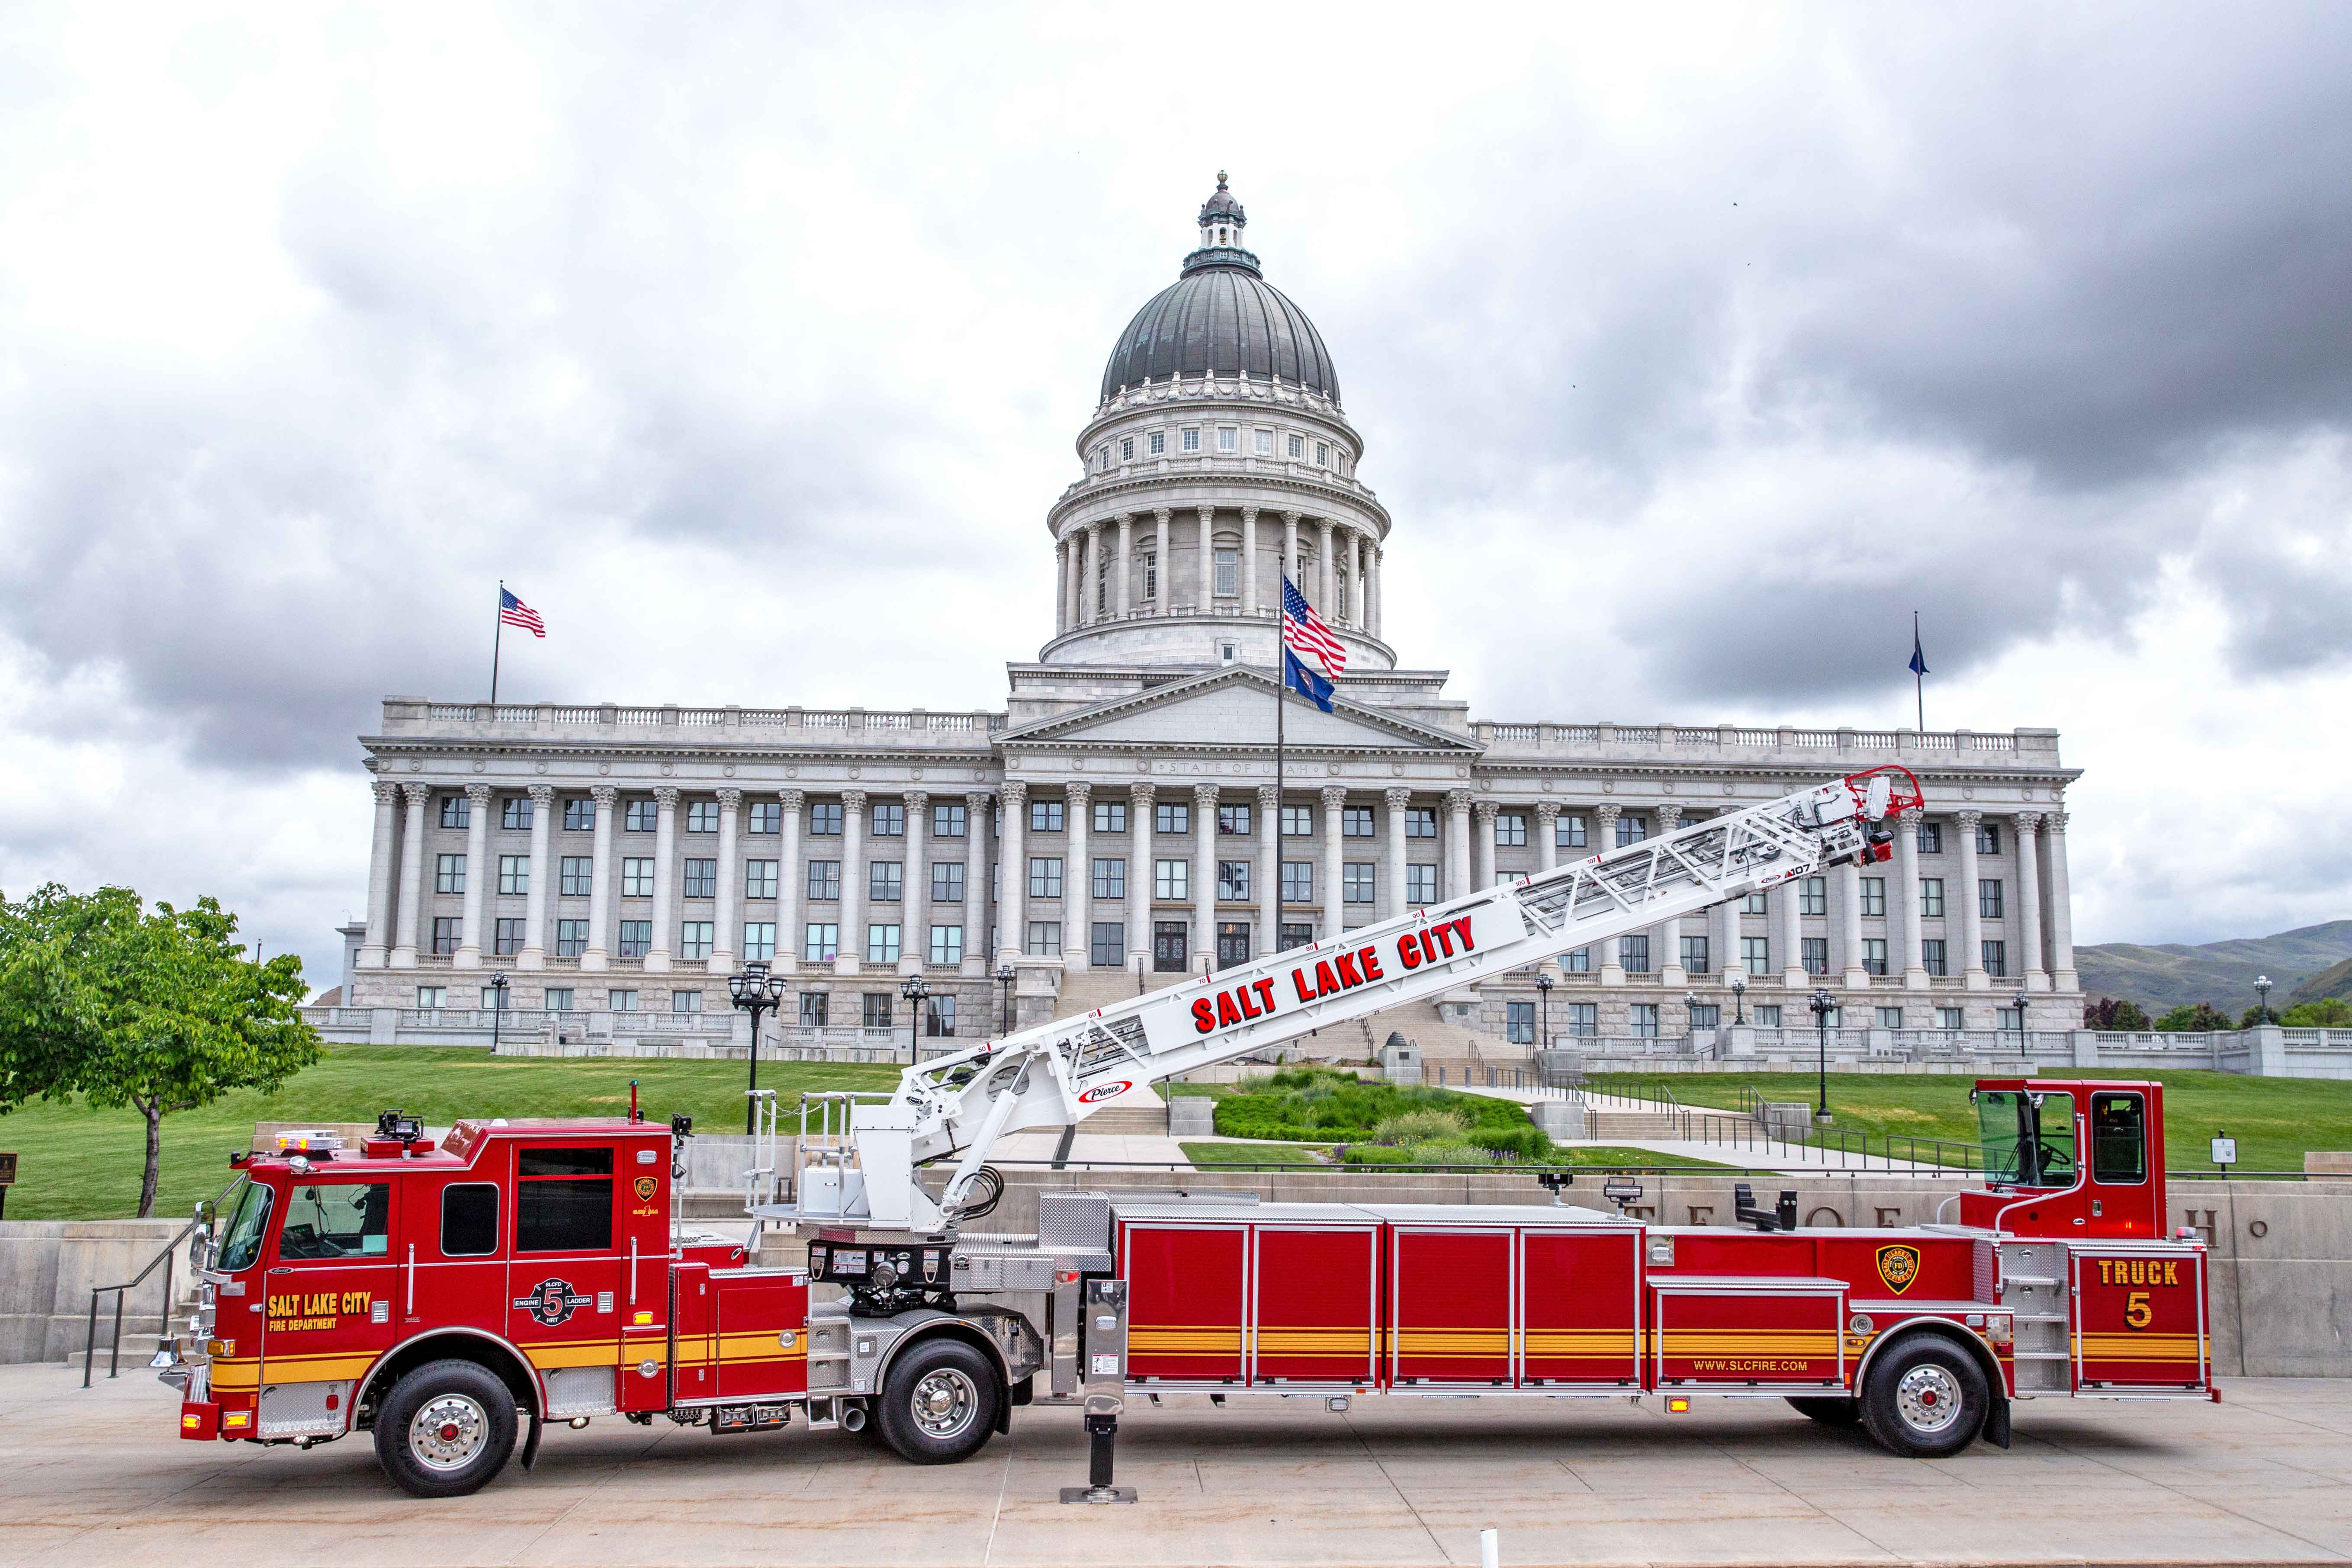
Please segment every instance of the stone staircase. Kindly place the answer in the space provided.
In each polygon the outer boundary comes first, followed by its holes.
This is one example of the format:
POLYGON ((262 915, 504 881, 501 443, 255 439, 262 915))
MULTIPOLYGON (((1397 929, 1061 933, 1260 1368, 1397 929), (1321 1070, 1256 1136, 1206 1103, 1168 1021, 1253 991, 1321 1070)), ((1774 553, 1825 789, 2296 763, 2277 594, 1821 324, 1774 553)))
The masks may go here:
POLYGON ((1669 1112, 1613 1110, 1591 1105, 1588 1113, 1588 1136, 1595 1139, 1612 1141, 1681 1139, 1688 1135, 1681 1120, 1669 1112))

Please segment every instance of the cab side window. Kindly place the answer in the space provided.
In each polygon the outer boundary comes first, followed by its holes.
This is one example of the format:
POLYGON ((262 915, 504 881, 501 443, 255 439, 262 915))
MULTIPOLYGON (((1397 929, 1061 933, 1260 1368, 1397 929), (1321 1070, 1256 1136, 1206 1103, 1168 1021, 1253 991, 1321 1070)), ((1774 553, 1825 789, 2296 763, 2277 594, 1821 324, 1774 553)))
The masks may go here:
POLYGON ((442 1191, 439 1251, 444 1258, 488 1257, 496 1253, 499 1246, 499 1187, 492 1183, 454 1184, 442 1191))
POLYGON ((527 1148, 518 1151, 516 1249, 519 1253, 580 1250, 609 1250, 612 1244, 614 1151, 608 1146, 598 1148, 527 1148))
POLYGON ((2105 1183, 2132 1184, 2144 1180, 2147 1174, 2145 1107, 2144 1098, 2137 1094, 2108 1093, 2093 1096, 2091 1117, 2095 1179, 2105 1183))
POLYGON ((292 1187, 279 1239, 279 1255, 282 1261, 335 1260, 388 1256, 388 1224, 391 1191, 389 1183, 319 1183, 292 1187))

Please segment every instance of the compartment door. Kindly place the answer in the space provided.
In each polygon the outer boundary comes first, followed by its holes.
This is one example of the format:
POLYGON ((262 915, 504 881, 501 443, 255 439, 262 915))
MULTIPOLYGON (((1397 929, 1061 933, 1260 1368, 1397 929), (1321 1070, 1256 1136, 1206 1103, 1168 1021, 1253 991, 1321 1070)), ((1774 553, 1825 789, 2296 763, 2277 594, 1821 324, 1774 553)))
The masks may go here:
POLYGON ((1139 1222, 1125 1226, 1121 1231, 1122 1268, 1129 1285, 1128 1376, 1130 1382, 1146 1379, 1187 1383, 1237 1384, 1245 1376, 1244 1352, 1247 1232, 1242 1226, 1192 1226, 1139 1222))
POLYGON ((1398 1228, 1393 1231, 1391 1288, 1392 1347, 1390 1363, 1391 1379, 1399 1384, 1506 1384, 1512 1383, 1513 1237, 1510 1230, 1398 1228))
POLYGON ((708 1263, 680 1263, 670 1268, 670 1353, 672 1404, 690 1403, 716 1398, 716 1357, 713 1338, 714 1303, 708 1263))
POLYGON ((759 1273, 712 1272, 713 1318, 717 1353, 717 1396, 728 1399, 773 1396, 807 1391, 807 1286, 803 1276, 762 1271, 759 1273))
POLYGON ((1843 1290, 1830 1287, 1814 1290, 1772 1289, 1762 1280, 1756 1289, 1655 1289, 1657 1385, 1774 1389, 1840 1387, 1843 1384, 1843 1290))
POLYGON ((1375 1342, 1378 1228, 1286 1228, 1256 1226, 1252 1262, 1253 1294, 1251 1382, 1366 1384, 1376 1377, 1375 1342))
POLYGON ((2188 1249, 2161 1256, 2133 1252, 2106 1252, 2079 1245, 2070 1249, 2075 1308, 2074 1347, 2078 1391, 2204 1392, 2210 1374, 2205 1253, 2188 1249))
POLYGON ((1562 1228, 1524 1230, 1521 1238, 1520 1294, 1521 1380, 1526 1384, 1639 1385, 1640 1376, 1637 1332, 1640 1304, 1639 1237, 1632 1232, 1591 1232, 1562 1228))

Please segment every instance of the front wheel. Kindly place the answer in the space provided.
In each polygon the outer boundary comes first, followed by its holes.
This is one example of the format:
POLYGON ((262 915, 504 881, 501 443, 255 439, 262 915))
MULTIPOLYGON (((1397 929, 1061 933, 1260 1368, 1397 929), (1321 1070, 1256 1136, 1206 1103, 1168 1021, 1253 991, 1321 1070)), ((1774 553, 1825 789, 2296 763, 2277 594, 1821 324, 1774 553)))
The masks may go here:
POLYGON ((898 1358, 885 1381, 876 1419, 885 1443, 901 1458, 917 1464, 950 1464, 966 1458, 984 1444, 997 1423, 1001 1395, 994 1366, 982 1352, 956 1339, 934 1339, 912 1347, 898 1358))
POLYGON ((515 1395, 500 1377, 474 1361, 446 1360, 428 1363, 406 1373, 395 1384, 374 1421, 373 1436, 380 1463, 394 1481, 411 1495, 425 1498, 463 1497, 478 1489, 500 1473, 514 1448, 519 1425, 515 1395))
POLYGON ((1904 1457, 1941 1458, 1959 1452, 1975 1440, 1982 1429, 1990 1404, 1989 1386, 1980 1368, 1968 1352, 1941 1338, 1922 1336, 1900 1344, 1881 1355, 1872 1367, 1858 1402, 1865 1427, 1883 1447, 1904 1457))

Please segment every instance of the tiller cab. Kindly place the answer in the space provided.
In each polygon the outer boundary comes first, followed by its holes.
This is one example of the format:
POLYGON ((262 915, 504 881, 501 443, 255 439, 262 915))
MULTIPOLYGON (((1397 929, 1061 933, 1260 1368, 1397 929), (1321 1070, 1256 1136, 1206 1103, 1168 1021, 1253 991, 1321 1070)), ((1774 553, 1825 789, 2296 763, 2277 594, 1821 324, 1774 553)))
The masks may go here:
POLYGON ((183 1437, 310 1445, 368 1430, 392 1479, 417 1496, 459 1495, 486 1484, 517 1449, 529 1468, 546 1423, 616 1416, 735 1432, 866 1426, 914 1463, 961 1460, 1029 1404, 1081 1411, 1093 1440, 1092 1485, 1066 1497, 1109 1501, 1116 1424, 1133 1395, 1374 1396, 1660 1397, 1676 1413, 1699 1397, 1780 1397, 1820 1422, 1860 1425, 1894 1453, 1935 1458, 1984 1439, 2007 1446, 2012 1400, 2210 1398, 2205 1248, 2189 1233, 2165 1237, 2161 1086, 2137 1082, 1985 1079, 1974 1089, 1987 1178, 1917 1228, 1801 1228, 1791 1193, 1766 1210, 1740 1194, 1734 1227, 1667 1227, 1563 1202, 1566 1172, 1541 1175, 1553 1201, 1518 1205, 1271 1204, 1150 1194, 1043 1193, 1034 1235, 976 1231, 1003 1191, 987 1153, 1007 1131, 1075 1122, 1135 1088, 1853 859, 1887 858, 1885 816, 1918 803, 1907 773, 1878 769, 1525 879, 908 1068, 895 1093, 804 1095, 793 1138, 762 1092, 743 1243, 690 1231, 677 1216, 680 1120, 461 1121, 438 1145, 396 1111, 354 1152, 307 1137, 241 1163, 246 1178, 196 1242, 202 1293, 191 1336, 158 1352, 162 1376, 183 1390, 183 1437), (788 1226, 808 1242, 807 1268, 756 1268, 758 1236, 788 1226))

